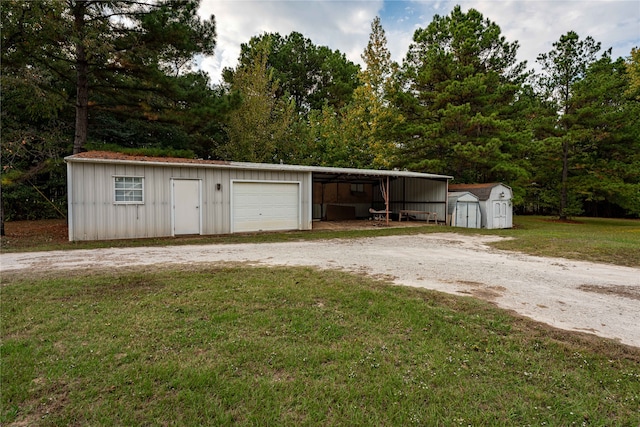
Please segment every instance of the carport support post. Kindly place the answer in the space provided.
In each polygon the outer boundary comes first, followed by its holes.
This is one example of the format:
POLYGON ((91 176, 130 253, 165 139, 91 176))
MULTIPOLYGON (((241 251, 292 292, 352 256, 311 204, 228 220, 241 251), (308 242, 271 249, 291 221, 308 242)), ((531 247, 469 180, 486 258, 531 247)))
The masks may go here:
POLYGON ((386 212, 386 226, 389 226, 389 176, 387 176, 386 179, 386 187, 384 193, 386 212))

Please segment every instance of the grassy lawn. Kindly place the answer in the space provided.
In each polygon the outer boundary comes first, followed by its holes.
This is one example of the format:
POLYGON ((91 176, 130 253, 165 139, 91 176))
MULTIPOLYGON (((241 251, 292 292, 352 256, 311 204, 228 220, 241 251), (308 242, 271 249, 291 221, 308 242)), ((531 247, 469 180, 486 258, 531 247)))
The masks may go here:
POLYGON ((516 228, 508 230, 490 230, 494 234, 508 236, 515 239, 496 243, 492 246, 502 249, 520 251, 533 255, 546 256, 556 256, 580 260, 601 262, 620 265, 640 267, 640 220, 609 219, 595 218, 578 218, 570 222, 558 222, 546 217, 536 217, 522 216, 515 219, 516 228))
MULTIPOLYGON (((233 265, 204 268, 130 270, 84 276, 71 272, 65 277, 34 278, 0 277, 1 425, 346 425, 591 425, 640 426, 640 350, 589 335, 561 331, 517 317, 475 299, 395 286, 357 275, 300 268, 253 268, 233 265)), ((2 252, 145 245, 251 243, 309 239, 360 238, 399 234, 442 232, 494 234, 512 238, 495 244, 497 248, 544 256, 556 256, 639 267, 640 263, 640 220, 583 219, 562 223, 539 217, 516 217, 514 230, 471 230, 443 227, 385 228, 372 230, 322 231, 124 241, 69 243, 56 231, 31 233, 28 238, 3 238, 2 252)))
POLYGON ((2 279, 2 372, 2 425, 257 425, 264 426, 335 425, 354 426, 465 425, 579 425, 636 426, 640 424, 640 350, 588 335, 565 333, 515 316, 474 299, 391 285, 360 276, 301 268, 249 268, 234 265, 194 270, 138 270, 101 275, 37 279, 2 279))

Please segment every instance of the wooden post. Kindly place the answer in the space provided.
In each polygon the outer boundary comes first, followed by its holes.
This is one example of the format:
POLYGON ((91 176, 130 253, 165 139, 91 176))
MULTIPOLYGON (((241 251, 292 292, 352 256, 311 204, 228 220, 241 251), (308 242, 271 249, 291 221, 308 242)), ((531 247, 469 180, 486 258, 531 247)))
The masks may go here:
POLYGON ((326 220, 326 216, 324 210, 324 203, 325 183, 323 183, 325 182, 321 183, 321 194, 320 213, 320 218, 322 221, 326 220))
POLYGON ((385 197, 386 215, 386 225, 389 226, 389 176, 387 176, 386 188, 384 192, 385 197))

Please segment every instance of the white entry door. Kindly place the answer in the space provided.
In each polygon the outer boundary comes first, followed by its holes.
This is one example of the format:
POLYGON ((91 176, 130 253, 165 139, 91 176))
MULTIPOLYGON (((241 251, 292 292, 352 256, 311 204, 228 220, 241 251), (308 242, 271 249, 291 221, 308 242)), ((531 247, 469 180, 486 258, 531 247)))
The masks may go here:
POLYGON ((172 218, 173 228, 173 235, 196 234, 200 234, 201 230, 201 219, 200 206, 201 202, 200 185, 200 180, 172 179, 172 196, 173 214, 172 218))
POLYGON ((507 213, 507 202, 494 202, 494 209, 493 228, 501 229, 506 227, 507 213))
POLYGON ((300 228, 300 182, 247 181, 233 181, 232 186, 232 232, 288 230, 295 230, 300 228))

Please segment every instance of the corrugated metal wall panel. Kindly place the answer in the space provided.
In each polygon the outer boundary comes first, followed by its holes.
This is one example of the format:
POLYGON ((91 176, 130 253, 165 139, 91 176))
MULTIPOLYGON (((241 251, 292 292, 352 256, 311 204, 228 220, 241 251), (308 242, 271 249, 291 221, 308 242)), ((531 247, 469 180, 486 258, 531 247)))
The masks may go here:
POLYGON ((254 171, 238 169, 225 169, 186 167, 170 167, 123 164, 69 162, 71 185, 70 208, 72 212, 70 219, 73 223, 70 229, 72 240, 95 240, 168 236, 172 235, 171 224, 172 211, 171 200, 171 178, 201 179, 202 203, 202 234, 225 234, 230 232, 230 183, 232 179, 288 181, 301 181, 302 229, 311 229, 311 183, 311 172, 254 171), (144 176, 144 204, 114 204, 114 176, 144 176), (217 183, 222 187, 217 190, 217 183))
MULTIPOLYGON (((92 211, 92 215, 95 220, 95 224, 87 224, 87 234, 95 233, 95 239, 105 239, 110 238, 108 231, 111 227, 113 221, 111 209, 108 208, 113 204, 113 176, 102 173, 104 167, 100 165, 87 165, 92 166, 91 171, 92 179, 88 182, 93 182, 93 194, 95 207, 86 207, 92 211)), ((86 190, 90 193, 91 187, 88 186, 86 190)))
POLYGON ((210 171, 211 175, 211 189, 207 195, 208 207, 206 213, 208 225, 204 232, 208 234, 226 234, 231 232, 230 223, 230 194, 231 188, 230 183, 232 170, 224 170, 214 169, 210 171), (220 183, 220 190, 217 189, 217 183, 220 183))
MULTIPOLYGON (((389 192, 390 196, 390 211, 397 213, 401 210, 411 210, 437 212, 438 220, 444 221, 446 217, 447 195, 446 182, 437 180, 410 178, 398 178, 400 179, 391 180, 389 184, 390 188, 389 192)), ((373 199, 377 208, 384 208, 384 201, 380 191, 374 188, 373 199)))
POLYGON ((171 170, 168 168, 155 167, 147 169, 145 180, 145 192, 149 196, 145 201, 145 206, 148 211, 146 215, 146 237, 171 235, 171 192, 170 194, 171 170))
POLYGON ((214 197, 213 222, 213 226, 216 233, 226 234, 230 232, 230 225, 231 221, 230 214, 230 171, 223 169, 219 170, 215 169, 214 173, 216 185, 219 181, 221 184, 221 190, 216 192, 214 197))

